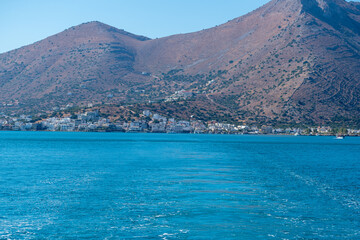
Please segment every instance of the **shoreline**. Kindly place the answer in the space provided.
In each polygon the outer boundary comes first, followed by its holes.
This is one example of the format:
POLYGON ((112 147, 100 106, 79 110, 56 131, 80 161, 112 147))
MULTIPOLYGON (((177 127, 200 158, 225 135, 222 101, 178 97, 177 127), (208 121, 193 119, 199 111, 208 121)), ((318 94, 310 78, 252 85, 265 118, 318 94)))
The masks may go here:
MULTIPOLYGON (((0 130, 0 132, 32 132, 53 133, 108 133, 108 134, 112 133, 133 134, 151 134, 172 135, 232 135, 253 136, 282 136, 303 137, 337 137, 337 135, 335 134, 324 134, 314 135, 308 134, 310 135, 302 134, 298 135, 294 134, 275 134, 253 133, 213 133, 209 132, 201 133, 197 133, 189 132, 191 133, 177 132, 179 133, 171 132, 156 132, 144 131, 140 132, 128 131, 108 131, 104 130, 98 131, 62 131, 40 130, 29 130, 25 131, 19 130, 0 130)), ((351 137, 360 137, 360 135, 343 135, 344 138, 351 137)))

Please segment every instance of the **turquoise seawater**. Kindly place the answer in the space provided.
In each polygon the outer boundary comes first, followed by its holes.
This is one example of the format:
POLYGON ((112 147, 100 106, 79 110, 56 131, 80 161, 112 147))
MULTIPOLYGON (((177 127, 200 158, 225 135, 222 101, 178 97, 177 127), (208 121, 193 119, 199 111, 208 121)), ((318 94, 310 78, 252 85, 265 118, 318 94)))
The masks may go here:
POLYGON ((347 138, 343 140, 336 140, 332 137, 249 136, 207 135, 127 134, 119 133, 61 133, 39 132, 0 132, 0 239, 195 239, 360 239, 360 138, 347 138))

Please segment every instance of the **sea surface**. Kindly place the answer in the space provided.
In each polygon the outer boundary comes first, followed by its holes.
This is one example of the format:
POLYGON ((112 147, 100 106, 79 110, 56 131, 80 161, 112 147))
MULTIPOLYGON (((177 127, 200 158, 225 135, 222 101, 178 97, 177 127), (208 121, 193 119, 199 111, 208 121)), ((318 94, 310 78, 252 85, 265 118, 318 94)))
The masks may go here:
POLYGON ((360 138, 347 138, 338 141, 332 137, 204 135, 98 133, 20 132, 0 132, 0 239, 201 239, 250 239, 360 239, 360 138))

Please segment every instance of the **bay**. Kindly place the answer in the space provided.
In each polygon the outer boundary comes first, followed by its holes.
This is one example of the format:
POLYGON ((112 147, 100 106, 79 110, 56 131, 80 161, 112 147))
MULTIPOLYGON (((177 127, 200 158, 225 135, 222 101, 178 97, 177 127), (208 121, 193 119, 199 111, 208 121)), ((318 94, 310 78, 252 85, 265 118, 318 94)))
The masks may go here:
POLYGON ((94 133, 28 132, 0 132, 0 239, 360 239, 360 138, 337 140, 332 137, 253 136, 211 135, 94 133))

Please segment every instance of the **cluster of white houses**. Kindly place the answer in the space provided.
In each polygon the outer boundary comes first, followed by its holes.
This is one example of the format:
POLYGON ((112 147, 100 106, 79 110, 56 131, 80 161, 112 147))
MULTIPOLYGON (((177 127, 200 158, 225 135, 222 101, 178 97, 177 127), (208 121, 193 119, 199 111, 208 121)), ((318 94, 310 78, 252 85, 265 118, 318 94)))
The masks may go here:
MULTIPOLYGON (((205 133, 228 134, 269 134, 304 135, 330 135, 332 131, 331 127, 321 127, 301 129, 299 128, 274 128, 270 126, 261 126, 263 127, 230 124, 213 121, 204 122, 199 120, 176 120, 173 118, 167 118, 156 113, 153 113, 148 110, 144 110, 142 116, 139 120, 129 122, 123 121, 118 121, 112 122, 108 119, 100 116, 97 112, 88 112, 77 115, 71 118, 67 117, 62 118, 54 117, 39 121, 35 121, 31 116, 10 117, 5 115, 0 115, 0 130, 34 131, 38 130, 47 131, 102 131, 137 132, 170 133, 205 133)), ((348 135, 360 135, 360 130, 352 129, 347 129, 348 135)))

